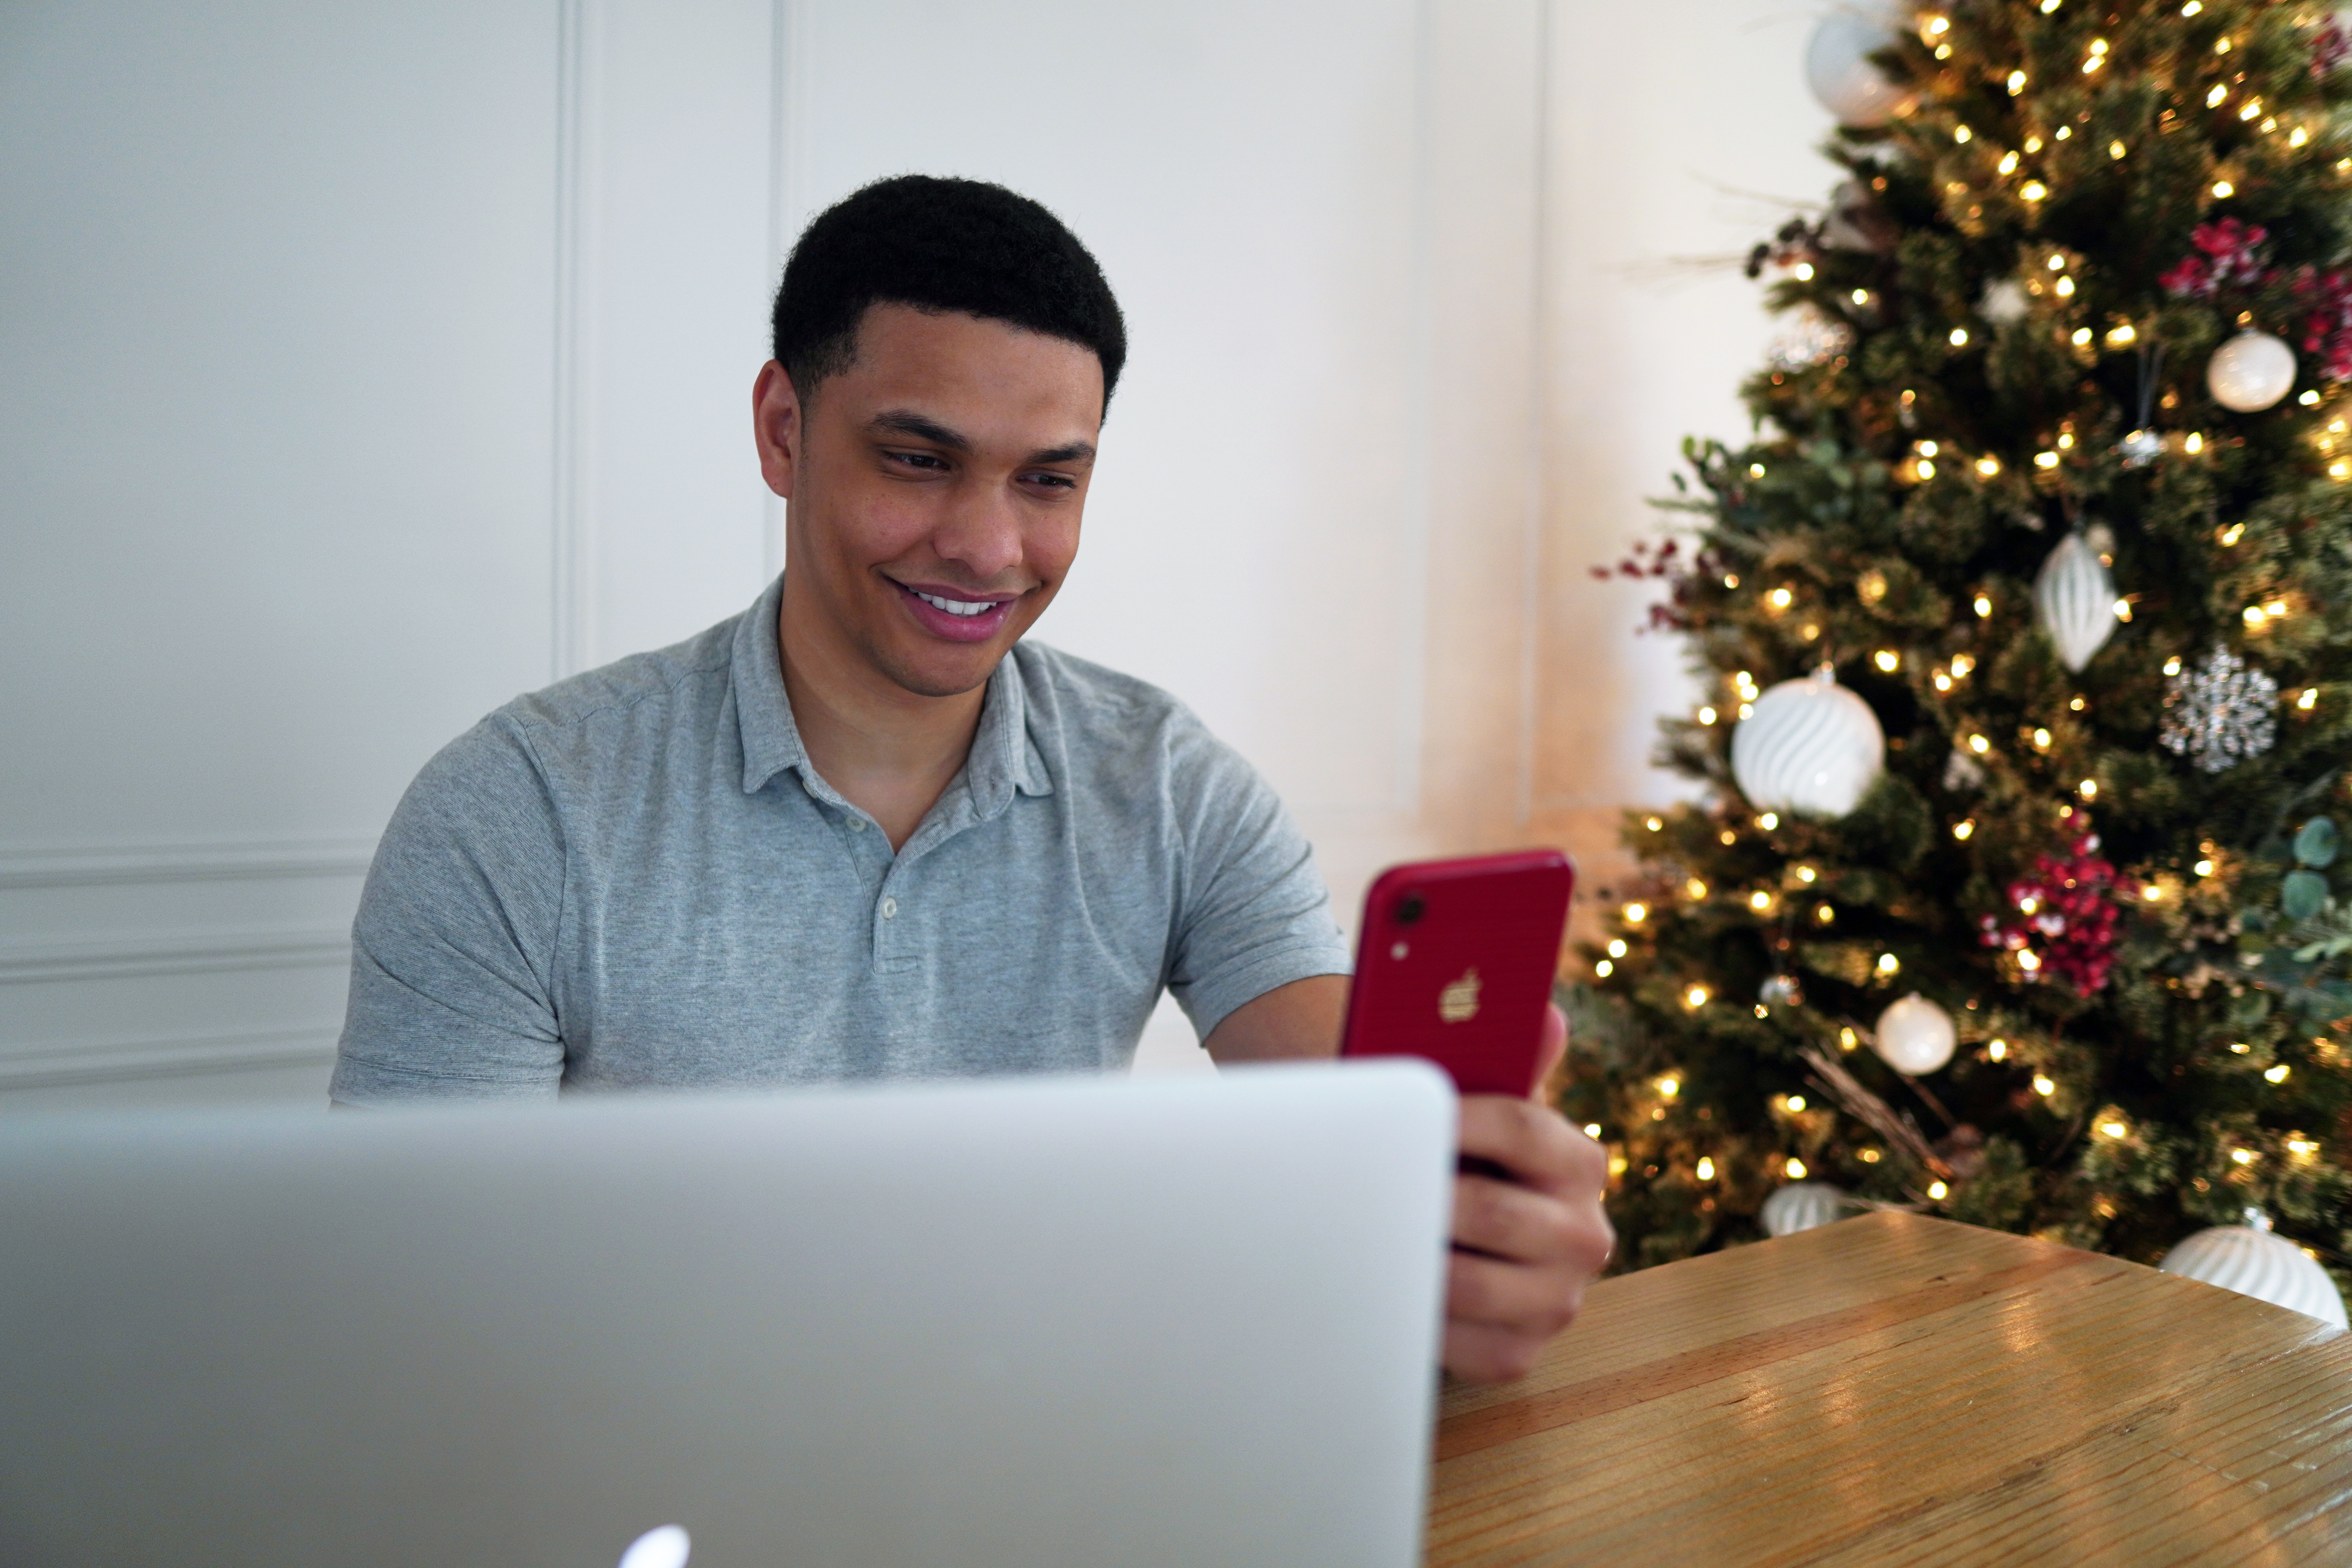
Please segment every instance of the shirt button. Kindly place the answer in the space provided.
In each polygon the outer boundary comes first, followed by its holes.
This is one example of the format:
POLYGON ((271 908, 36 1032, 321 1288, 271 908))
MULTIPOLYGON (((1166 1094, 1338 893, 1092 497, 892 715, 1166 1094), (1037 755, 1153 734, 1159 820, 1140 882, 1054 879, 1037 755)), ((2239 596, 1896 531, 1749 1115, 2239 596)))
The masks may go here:
POLYGON ((867 825, 864 818, 853 816, 847 819, 849 827, 854 831, 863 831, 867 825))
POLYGON ((886 896, 881 904, 881 913, 884 919, 888 920, 895 917, 898 906, 895 898, 886 896))

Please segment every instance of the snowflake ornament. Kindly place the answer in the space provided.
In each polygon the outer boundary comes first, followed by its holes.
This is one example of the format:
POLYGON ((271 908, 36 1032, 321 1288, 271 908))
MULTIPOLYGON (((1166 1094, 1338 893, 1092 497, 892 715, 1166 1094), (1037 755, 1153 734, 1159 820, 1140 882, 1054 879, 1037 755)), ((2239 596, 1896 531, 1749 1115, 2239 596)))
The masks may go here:
POLYGON ((2160 737, 2165 748, 2189 758, 2202 772, 2218 773, 2270 750, 2276 740, 2277 684, 2271 677, 2226 647, 2217 647, 2200 664, 2183 668, 2168 679, 2160 737))

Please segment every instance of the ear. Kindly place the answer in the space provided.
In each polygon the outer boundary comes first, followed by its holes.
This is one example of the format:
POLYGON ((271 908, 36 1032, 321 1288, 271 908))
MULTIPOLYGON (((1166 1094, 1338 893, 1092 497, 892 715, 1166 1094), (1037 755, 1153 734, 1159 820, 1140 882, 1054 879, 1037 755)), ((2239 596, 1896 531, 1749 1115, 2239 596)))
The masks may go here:
POLYGON ((754 434, 764 480, 777 495, 790 500, 798 467, 803 459, 804 433, 801 405, 788 374, 780 363, 772 360, 761 368, 754 386, 754 434))

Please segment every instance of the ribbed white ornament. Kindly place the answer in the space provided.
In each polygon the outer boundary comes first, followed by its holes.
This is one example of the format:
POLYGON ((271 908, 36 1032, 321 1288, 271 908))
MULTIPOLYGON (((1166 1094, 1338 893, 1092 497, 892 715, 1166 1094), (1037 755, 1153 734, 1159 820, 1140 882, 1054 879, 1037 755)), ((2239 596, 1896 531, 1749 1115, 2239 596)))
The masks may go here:
POLYGON ((1956 1027, 1948 1012, 1915 992, 1891 1005, 1883 1011, 1874 1028, 1873 1045, 1877 1054, 1896 1070, 1914 1077, 1938 1069, 1950 1060, 1956 1047, 1956 1027))
POLYGON ((2236 412, 2257 412, 2273 406, 2293 388, 2296 374, 2296 359, 2291 348, 2277 337, 2248 328, 2222 345, 2209 361, 2207 378, 2210 393, 2224 406, 2236 412))
POLYGON ((1850 812, 1878 776, 1884 763, 1885 735, 1868 702, 1837 683, 1828 665, 1811 675, 1779 682, 1760 694, 1732 736, 1731 764, 1738 785, 1756 806, 1840 817, 1850 812))
POLYGON ((2299 1247, 2272 1232, 2270 1221, 2259 1209, 2247 1209, 2247 1225, 2212 1227, 2192 1235, 2173 1247, 2158 1266, 2165 1271, 2226 1289, 2320 1320, 2339 1328, 2350 1327, 2344 1300, 2326 1270, 2299 1247))
POLYGON ((2081 533, 2070 533, 2051 551, 2038 573, 2033 590, 2036 622, 2055 645, 2062 660, 2070 670, 2080 672, 2113 634, 2117 625, 2115 585, 2108 568, 2081 533))
POLYGON ((1817 26, 1807 46, 1806 63, 1807 82, 1817 100, 1845 127, 1870 128, 1885 124, 1911 97, 1889 79, 1868 57, 1895 44, 1894 35, 1874 6, 1848 5, 1824 17, 1817 26))
POLYGON ((1759 1216, 1769 1235, 1776 1237, 1826 1225, 1846 1216, 1847 1194, 1832 1184, 1818 1183, 1797 1183, 1782 1186, 1767 1197, 1759 1216))

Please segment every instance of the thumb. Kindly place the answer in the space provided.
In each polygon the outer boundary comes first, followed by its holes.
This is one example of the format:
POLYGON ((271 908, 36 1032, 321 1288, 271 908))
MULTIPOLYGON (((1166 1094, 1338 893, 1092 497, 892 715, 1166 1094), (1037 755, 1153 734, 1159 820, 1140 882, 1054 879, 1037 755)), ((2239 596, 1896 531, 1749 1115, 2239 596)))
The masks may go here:
POLYGON ((1538 1067, 1530 1091, 1530 1099, 1544 1102, 1550 1078, 1564 1058, 1569 1037, 1569 1026, 1564 1013, 1556 1003, 1547 1003, 1542 1028, 1542 1038, 1538 1056, 1538 1067))

